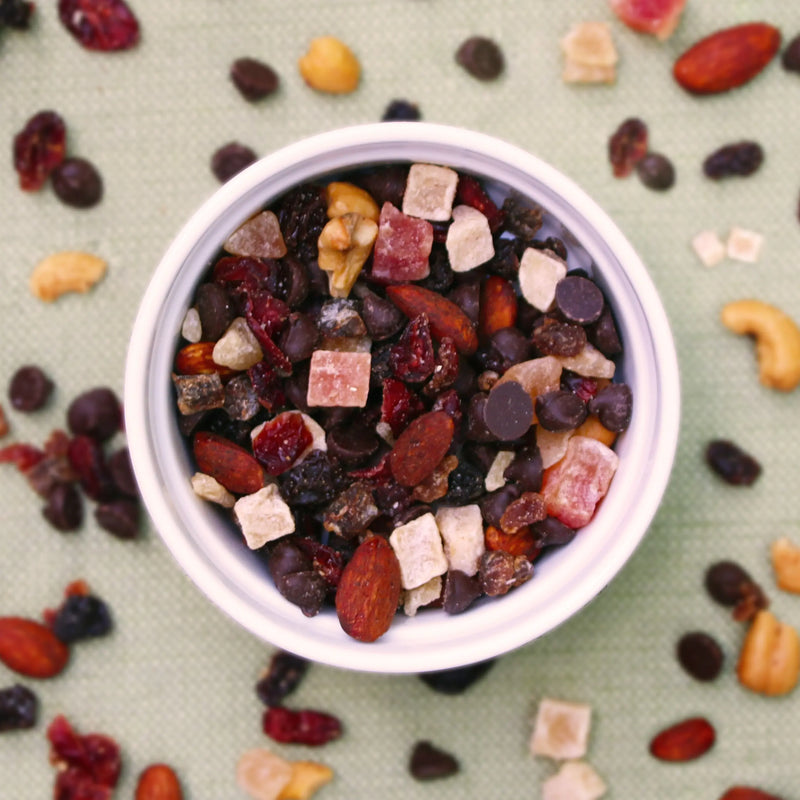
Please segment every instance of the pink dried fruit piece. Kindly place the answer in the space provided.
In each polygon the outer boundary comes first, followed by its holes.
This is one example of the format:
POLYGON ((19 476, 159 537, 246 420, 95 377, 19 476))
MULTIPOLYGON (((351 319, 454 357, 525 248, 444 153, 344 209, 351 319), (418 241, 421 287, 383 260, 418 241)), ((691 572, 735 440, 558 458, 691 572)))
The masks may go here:
POLYGON ((678 24, 687 0, 609 0, 612 11, 631 29, 656 36, 660 40, 665 40, 671 36, 678 24))
POLYGON ((64 160, 66 149, 66 127, 63 119, 54 111, 46 110, 36 114, 27 121, 24 127, 15 137, 13 145, 13 163, 18 174, 20 188, 26 191, 36 191, 41 189, 51 172, 64 160))
POLYGON ((128 5, 124 0, 59 0, 58 9, 59 17, 63 25, 82 46, 89 50, 102 51, 116 51, 128 49, 137 44, 140 36, 140 27, 137 19, 128 5))
POLYGON ((422 280, 430 274, 429 259, 433 243, 433 227, 428 221, 406 215, 387 201, 381 209, 377 238, 374 247, 373 263, 371 275, 374 280, 387 283, 422 280))

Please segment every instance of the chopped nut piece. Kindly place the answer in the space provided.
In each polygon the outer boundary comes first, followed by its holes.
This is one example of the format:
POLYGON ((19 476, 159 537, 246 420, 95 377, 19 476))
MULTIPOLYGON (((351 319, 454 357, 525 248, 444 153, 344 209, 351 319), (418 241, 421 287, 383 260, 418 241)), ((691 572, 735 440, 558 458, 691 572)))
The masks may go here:
POLYGON ((235 518, 241 529, 247 545, 251 549, 258 549, 268 542, 294 532, 295 524, 291 510, 281 496, 277 484, 269 484, 255 493, 239 498, 233 508, 235 518))
POLYGON ((194 307, 190 307, 187 312, 182 323, 181 334, 185 339, 191 343, 196 343, 201 340, 202 334, 201 322, 198 310, 194 307))
POLYGON ((526 249, 520 261, 519 272, 520 289, 525 300, 538 310, 544 312, 548 311, 554 306, 556 286, 567 274, 567 265, 557 257, 531 247, 526 249))
POLYGON ((729 233, 726 248, 727 256, 732 259, 747 263, 755 263, 759 260, 760 252, 763 244, 764 236, 758 233, 740 228, 734 226, 729 233))
POLYGON ((236 780, 238 787, 255 800, 278 800, 281 792, 290 782, 293 770, 290 762, 263 748, 255 748, 244 752, 237 763, 236 772, 236 780))
POLYGON ((404 214, 434 221, 447 221, 451 218, 458 179, 458 174, 450 168, 427 164, 413 164, 409 170, 402 208, 404 214))
POLYGON ((437 510, 435 517, 444 545, 444 551, 449 570, 458 570, 470 576, 477 574, 480 559, 485 549, 483 522, 480 507, 476 504, 457 507, 442 507, 437 510))
POLYGON ((280 258, 286 255, 287 250, 276 215, 270 211, 262 211, 247 221, 231 234, 223 244, 223 249, 234 255, 247 256, 257 258, 280 258))
POLYGON ((369 388, 371 361, 371 354, 360 352, 340 352, 317 350, 311 356, 307 402, 309 406, 340 407, 362 407, 366 405, 369 388))
POLYGON ((325 225, 318 239, 319 257, 319 267, 329 274, 329 290, 332 296, 343 298, 348 296, 373 248, 378 232, 377 223, 352 211, 332 219, 325 225))
POLYGON ((506 484, 506 480, 504 476, 504 472, 514 459, 516 453, 511 450, 501 450, 496 455, 486 475, 484 483, 486 492, 491 492, 501 488, 506 484))
POLYGON ((220 339, 215 344, 212 353, 212 358, 215 363, 236 370, 247 370, 263 359, 263 353, 257 339, 250 328, 245 318, 236 317, 220 339))
POLYGON ((177 406, 180 414, 187 415, 223 407, 225 399, 224 388, 218 373, 195 375, 171 375, 177 394, 177 406))
POLYGON ((437 575, 425 583, 412 589, 405 591, 403 598, 403 609, 405 614, 411 617, 415 616, 419 608, 426 606, 435 601, 441 596, 442 588, 442 577, 437 575))
POLYGON ((694 236, 692 240, 692 248, 705 267, 712 267, 718 264, 725 258, 726 252, 725 244, 721 240, 714 230, 705 230, 694 236))
POLYGON ((535 756, 545 756, 556 759, 574 759, 581 758, 586 754, 591 720, 591 707, 585 704, 563 701, 544 697, 540 702, 530 743, 531 754, 535 756))
POLYGON ((795 593, 800 593, 800 548, 794 544, 786 537, 781 537, 773 542, 771 546, 771 559, 773 568, 778 586, 783 590, 795 593))
POLYGON ((315 794, 318 789, 332 780, 334 776, 333 770, 326 765, 317 762, 305 761, 291 762, 292 773, 289 782, 279 793, 277 800, 307 800, 315 794))
POLYGON ((107 268, 107 263, 98 257, 88 253, 76 251, 64 251, 48 256, 35 267, 30 277, 29 286, 32 293, 42 301, 51 302, 68 292, 85 293, 103 277, 107 268))
POLYGON ((452 212, 453 221, 448 229, 446 239, 446 247, 450 262, 451 269, 455 272, 466 272, 490 260, 494 255, 494 246, 488 219, 478 210, 469 206, 461 205, 455 207, 452 212))
POLYGON ((235 496, 231 493, 214 478, 211 476, 200 472, 194 474, 191 479, 192 489, 197 496, 205 500, 216 503, 227 508, 232 508, 236 501, 235 496))
POLYGON ((448 567, 438 527, 432 513, 427 513, 395 529, 389 537, 389 541, 399 561, 402 579, 403 589, 413 589, 446 572, 448 567))
POLYGON ((542 800, 597 800, 605 794, 607 787, 603 781, 590 765, 582 761, 568 761, 563 764, 558 772, 543 782, 542 787, 542 800))
POLYGON ((326 186, 327 214, 329 218, 339 217, 349 213, 356 213, 362 217, 377 222, 379 218, 380 210, 376 202, 368 192, 352 183, 344 182, 332 182, 326 186))

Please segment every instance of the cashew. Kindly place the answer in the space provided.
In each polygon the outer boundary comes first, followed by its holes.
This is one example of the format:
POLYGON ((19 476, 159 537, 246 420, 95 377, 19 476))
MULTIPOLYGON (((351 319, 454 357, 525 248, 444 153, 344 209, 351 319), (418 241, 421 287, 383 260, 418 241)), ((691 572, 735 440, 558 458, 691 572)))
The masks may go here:
POLYGON ((743 644, 737 666, 737 676, 740 683, 752 691, 772 696, 786 694, 796 686, 800 672, 800 639, 796 630, 788 624, 782 623, 769 611, 763 610, 756 615, 743 644))
POLYGON ((334 776, 333 770, 326 765, 316 762, 304 760, 291 762, 292 772, 289 782, 279 793, 278 800, 308 800, 318 789, 332 780, 334 776))
POLYGON ((106 262, 100 258, 88 253, 77 251, 64 251, 48 256, 35 267, 29 279, 30 290, 36 297, 46 302, 51 302, 67 292, 76 292, 85 293, 104 276, 107 266, 106 262))
POLYGON ((327 214, 329 218, 335 218, 351 212, 357 213, 364 217, 377 222, 381 213, 377 204, 370 194, 363 189, 351 183, 345 182, 332 182, 326 186, 327 214))
POLYGON ((328 273, 330 294, 334 297, 347 297, 370 253, 378 234, 378 227, 376 222, 357 213, 351 212, 331 219, 324 227, 318 240, 319 256, 318 261, 320 268, 328 273))
POLYGON ((772 542, 771 548, 771 560, 777 583, 780 588, 786 591, 800 594, 800 548, 784 536, 772 542))
POLYGON ((759 380, 763 385, 783 391, 792 391, 800 382, 800 330, 794 321, 778 308, 758 300, 747 299, 730 303, 723 307, 721 317, 723 324, 735 333, 753 335, 756 340, 756 353, 759 365, 759 380))
POLYGON ((298 62, 299 71, 305 82, 312 88, 319 91, 338 94, 352 92, 357 88, 360 78, 360 65, 356 57, 347 45, 332 36, 323 36, 312 40, 306 53, 298 62))

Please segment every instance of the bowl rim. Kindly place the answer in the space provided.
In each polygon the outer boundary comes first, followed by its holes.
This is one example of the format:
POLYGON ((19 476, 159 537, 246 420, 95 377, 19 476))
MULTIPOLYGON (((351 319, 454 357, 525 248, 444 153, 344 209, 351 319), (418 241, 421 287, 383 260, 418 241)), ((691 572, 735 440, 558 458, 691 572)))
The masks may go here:
MULTIPOLYGON (((125 367, 124 406, 130 453, 143 499, 159 535, 181 567, 208 598, 247 629, 276 646, 329 665, 370 672, 405 673, 443 669, 484 660, 521 647, 558 626, 592 600, 623 567, 648 530, 667 487, 678 444, 680 392, 677 356, 666 312, 644 264, 611 218, 572 180, 536 156, 499 138, 461 128, 421 122, 397 122, 350 126, 312 136, 272 152, 221 186, 186 222, 161 259, 142 298, 132 331, 125 367), (235 580, 220 567, 225 554, 214 549, 217 543, 187 533, 187 504, 192 496, 184 471, 184 487, 170 485, 168 477, 180 473, 175 453, 164 453, 164 437, 170 435, 162 419, 150 417, 150 409, 160 404, 169 369, 160 374, 154 365, 158 354, 173 353, 177 330, 168 349, 158 334, 164 331, 164 311, 193 267, 191 286, 208 262, 200 256, 219 249, 221 233, 230 232, 259 207, 303 179, 382 160, 375 155, 389 148, 382 161, 429 161, 480 173, 490 167, 535 182, 552 199, 547 209, 563 204, 553 216, 561 221, 568 210, 568 227, 585 226, 598 237, 592 259, 614 258, 622 274, 610 270, 603 277, 633 291, 637 315, 649 333, 649 342, 625 342, 637 352, 638 363, 651 372, 659 392, 635 397, 635 423, 651 434, 652 446, 648 451, 629 438, 621 444, 648 473, 647 485, 632 509, 625 508, 621 497, 611 497, 618 478, 595 517, 606 519, 616 512, 622 523, 608 549, 587 548, 570 578, 568 571, 558 578, 558 604, 551 602, 531 618, 530 605, 544 596, 535 579, 500 600, 458 616, 446 618, 448 641, 442 646, 442 625, 399 617, 391 631, 375 643, 362 644, 328 627, 321 638, 309 623, 294 606, 276 611, 263 596, 255 608, 257 588, 242 574, 235 580), (517 622, 494 626, 492 606, 504 608, 500 619, 517 622), (415 153, 448 154, 447 158, 415 157, 415 153), (407 633, 407 622, 419 624, 413 637, 407 633)), ((191 509, 200 528, 212 511, 191 509)))

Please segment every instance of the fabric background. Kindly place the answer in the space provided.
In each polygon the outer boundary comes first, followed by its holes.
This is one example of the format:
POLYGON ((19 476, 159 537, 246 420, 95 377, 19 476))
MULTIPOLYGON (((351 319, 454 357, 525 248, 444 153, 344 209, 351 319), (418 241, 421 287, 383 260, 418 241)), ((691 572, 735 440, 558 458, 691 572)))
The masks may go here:
MULTIPOLYGON (((142 25, 142 43, 129 53, 86 52, 61 28, 53 0, 41 1, 30 32, 3 31, 0 37, 0 140, 8 155, 0 161, 0 374, 6 382, 18 365, 36 362, 52 376, 58 388, 46 409, 31 415, 9 412, 12 440, 43 442, 52 428, 63 426, 66 406, 77 393, 98 384, 121 390, 128 333, 148 279, 174 234, 218 184, 208 169, 211 153, 234 138, 265 154, 309 134, 353 123, 377 121, 393 97, 418 102, 426 121, 460 125, 500 136, 544 158, 578 182, 610 213, 646 262, 673 323, 682 376, 682 423, 678 455, 669 488, 648 536, 616 580, 590 606, 550 635, 501 659, 483 680, 460 698, 435 694, 414 676, 361 675, 315 665, 290 705, 325 709, 342 717, 346 734, 322 750, 274 745, 260 732, 261 707, 252 690, 272 651, 215 609, 181 572, 149 523, 138 541, 121 543, 99 529, 91 518, 75 534, 59 535, 40 516, 39 502, 12 466, 0 471, 0 614, 34 616, 58 603, 65 584, 82 576, 114 611, 114 635, 77 646, 69 669, 53 681, 26 681, 41 697, 40 722, 34 730, 0 736, 0 797, 19 800, 50 797, 53 778, 44 731, 52 716, 63 712, 81 731, 104 731, 122 743, 125 767, 117 797, 131 797, 138 771, 153 760, 173 763, 191 800, 238 798, 234 767, 241 751, 265 745, 288 757, 322 759, 337 772, 319 798, 534 798, 554 765, 528 755, 531 714, 542 695, 591 703, 594 713, 589 760, 609 785, 608 798, 716 799, 733 783, 749 783, 788 798, 798 797, 798 694, 770 700, 741 689, 733 671, 744 629, 704 594, 704 568, 719 558, 737 558, 765 586, 778 617, 800 628, 800 598, 778 591, 771 573, 767 545, 780 534, 800 540, 796 461, 798 394, 779 394, 758 384, 752 344, 722 328, 718 313, 725 302, 750 295, 777 304, 800 321, 798 193, 800 189, 800 78, 774 63, 752 84, 723 96, 696 98, 681 91, 670 77, 674 58, 698 38, 722 27, 759 18, 778 25, 787 41, 800 31, 797 6, 786 0, 690 0, 677 33, 665 44, 630 30, 614 19, 604 0, 294 0, 177 0, 131 0, 142 25), (10 156, 12 137, 32 114, 47 107, 59 111, 68 123, 69 151, 96 162, 107 186, 101 206, 82 212, 62 205, 49 190, 30 195, 19 191, 10 156), (605 151, 610 133, 631 114, 648 122, 652 148, 670 155, 678 172, 676 187, 664 194, 612 178, 605 151), (564 86, 559 40, 575 21, 609 20, 621 58, 615 86, 564 86), (36 262, 65 248, 87 250, 108 259, 108 276, 93 292, 45 305, 29 295, 27 279, 36 262), (295 65, 311 37, 328 34, 348 42, 363 63, 363 81, 355 94, 338 97, 316 94, 303 84, 295 65), (715 749, 694 764, 657 763, 646 751, 650 736, 668 724, 697 713, 708 716, 719 730, 715 749), (764 233, 765 245, 757 266, 728 261, 706 270, 689 249, 692 235, 709 227, 724 237, 734 224, 764 233), (752 489, 731 488, 714 477, 702 462, 703 446, 712 437, 732 438, 760 459, 765 473, 752 489), (767 155, 762 169, 752 178, 716 183, 702 177, 701 160, 718 145, 746 137, 761 141, 767 155), (722 643, 727 656, 723 674, 709 686, 687 677, 673 657, 677 637, 691 629, 707 630, 722 643), (506 52, 507 70, 495 83, 478 83, 456 65, 452 56, 462 40, 476 33, 494 38, 506 52), (229 63, 245 54, 268 61, 283 79, 278 95, 257 104, 245 103, 228 80, 229 63), (435 784, 417 784, 406 771, 410 748, 423 737, 457 755, 461 774, 435 784)), ((0 664, 0 686, 17 678, 0 664)))

